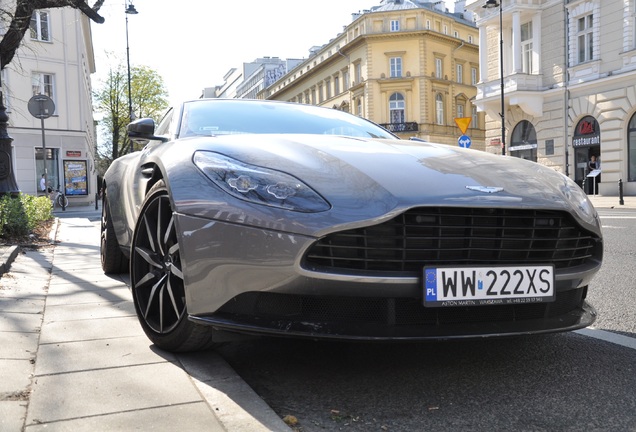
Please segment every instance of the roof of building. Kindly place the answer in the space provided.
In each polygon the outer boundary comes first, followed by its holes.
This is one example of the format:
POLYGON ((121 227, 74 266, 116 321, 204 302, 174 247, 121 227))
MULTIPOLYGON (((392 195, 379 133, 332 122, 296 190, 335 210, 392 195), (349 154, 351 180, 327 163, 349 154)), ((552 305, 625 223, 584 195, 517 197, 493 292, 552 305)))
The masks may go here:
POLYGON ((377 7, 372 10, 374 12, 380 12, 387 11, 400 10, 413 9, 418 8, 418 5, 409 0, 383 0, 381 6, 377 7))

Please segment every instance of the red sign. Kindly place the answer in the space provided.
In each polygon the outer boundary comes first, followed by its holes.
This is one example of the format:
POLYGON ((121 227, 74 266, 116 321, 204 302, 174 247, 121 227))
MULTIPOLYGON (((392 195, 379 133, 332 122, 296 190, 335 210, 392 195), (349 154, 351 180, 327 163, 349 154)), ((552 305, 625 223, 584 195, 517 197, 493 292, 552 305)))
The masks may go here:
POLYGON ((66 156, 69 157, 81 157, 81 151, 66 151, 66 156))

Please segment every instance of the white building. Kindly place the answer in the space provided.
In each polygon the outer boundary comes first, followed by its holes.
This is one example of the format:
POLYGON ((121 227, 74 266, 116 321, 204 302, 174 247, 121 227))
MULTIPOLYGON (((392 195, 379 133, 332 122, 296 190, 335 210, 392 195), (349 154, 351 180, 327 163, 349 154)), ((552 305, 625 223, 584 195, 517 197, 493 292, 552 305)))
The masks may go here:
POLYGON ((618 195, 618 181, 622 181, 625 195, 636 195, 636 0, 503 0, 489 3, 498 6, 485 9, 486 0, 467 0, 466 9, 476 15, 476 23, 480 31, 480 58, 481 78, 475 103, 486 115, 486 147, 493 152, 501 152, 501 78, 500 69, 503 64, 504 122, 507 154, 525 158, 547 165, 567 174, 581 184, 585 181, 588 193, 595 193, 593 177, 589 177, 588 162, 593 155, 601 161, 596 192, 606 195, 618 195), (500 52, 501 40, 503 55, 503 61, 500 52))
POLYGON ((89 19, 75 8, 66 7, 47 10, 37 10, 32 17, 31 26, 12 62, 3 72, 2 80, 6 105, 9 118, 9 135, 13 138, 12 151, 15 178, 21 192, 29 194, 39 193, 39 182, 46 169, 49 184, 54 188, 58 186, 69 197, 69 205, 89 204, 94 203, 97 186, 95 166, 95 129, 92 106, 90 75, 95 71, 95 66, 89 19), (44 140, 41 120, 31 115, 28 109, 28 101, 36 94, 48 95, 56 106, 51 117, 44 120, 44 140))

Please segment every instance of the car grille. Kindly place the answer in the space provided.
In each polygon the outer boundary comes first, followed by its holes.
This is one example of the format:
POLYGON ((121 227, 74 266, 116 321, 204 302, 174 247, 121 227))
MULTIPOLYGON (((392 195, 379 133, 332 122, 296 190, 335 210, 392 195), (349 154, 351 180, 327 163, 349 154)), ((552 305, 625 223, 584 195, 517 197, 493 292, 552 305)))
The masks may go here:
POLYGON ((594 255, 598 237, 580 228, 567 212, 505 209, 471 208, 418 208, 406 212, 382 224, 334 233, 320 239, 307 250, 302 265, 309 270, 342 273, 347 271, 377 273, 388 272, 420 274, 424 266, 460 265, 554 264, 556 269, 570 268, 583 264, 594 255))
POLYGON ((561 317, 581 307, 586 296, 587 287, 557 293, 555 301, 550 303, 516 304, 470 307, 425 308, 421 299, 330 296, 310 296, 260 292, 249 292, 238 295, 217 311, 216 316, 224 316, 235 322, 251 321, 256 316, 261 326, 267 321, 274 321, 283 327, 287 324, 305 322, 357 325, 374 324, 396 328, 403 326, 417 326, 423 329, 436 327, 442 325, 490 323, 510 323, 561 317))

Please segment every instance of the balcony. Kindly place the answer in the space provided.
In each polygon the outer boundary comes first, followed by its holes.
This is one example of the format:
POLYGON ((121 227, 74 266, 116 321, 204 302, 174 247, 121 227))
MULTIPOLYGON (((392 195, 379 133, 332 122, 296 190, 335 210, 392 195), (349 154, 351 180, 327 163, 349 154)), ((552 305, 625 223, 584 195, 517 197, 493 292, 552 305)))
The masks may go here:
POLYGON ((417 122, 406 122, 404 123, 391 123, 379 124, 383 127, 389 131, 395 133, 417 132, 419 129, 417 122))

